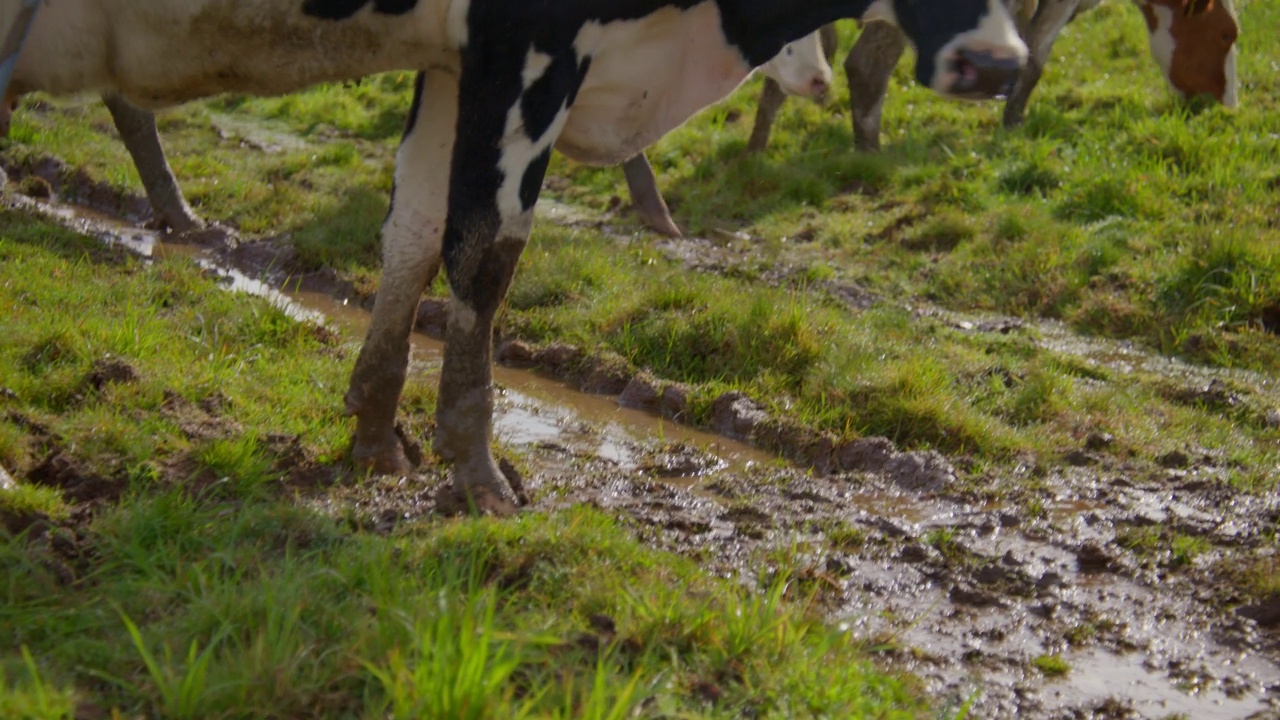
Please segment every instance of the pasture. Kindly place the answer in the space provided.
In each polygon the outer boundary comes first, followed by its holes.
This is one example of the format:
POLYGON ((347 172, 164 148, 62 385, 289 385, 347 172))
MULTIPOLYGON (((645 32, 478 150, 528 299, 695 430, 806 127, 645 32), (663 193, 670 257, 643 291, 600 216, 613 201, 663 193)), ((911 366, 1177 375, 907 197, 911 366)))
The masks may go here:
MULTIPOLYGON (((649 235, 629 212, 622 172, 552 159, 541 214, 499 324, 510 353, 574 383, 604 376, 679 387, 679 421, 738 435, 780 459, 710 473, 718 448, 644 437, 634 468, 549 443, 503 445, 524 475, 532 506, 513 521, 437 517, 432 494, 446 472, 430 460, 410 479, 360 477, 343 462, 352 426, 340 404, 360 338, 298 320, 263 300, 230 294, 183 256, 142 261, 19 209, 0 212, 0 464, 14 479, 0 482, 0 717, 1063 717, 1242 717, 1276 711, 1280 684, 1280 389, 1280 4, 1253 0, 1240 8, 1240 108, 1188 107, 1171 100, 1147 51, 1139 13, 1114 0, 1067 27, 1019 129, 1000 129, 1000 105, 945 102, 910 84, 908 58, 889 89, 881 155, 854 154, 841 72, 828 108, 792 101, 782 110, 767 153, 746 155, 758 79, 647 152, 686 240, 649 235), (1138 679, 1098 694, 1081 689, 1112 676, 1138 679)), ((413 77, 398 73, 275 99, 226 96, 161 114, 160 131, 187 197, 202 217, 235 228, 263 275, 298 277, 320 269, 357 304, 377 289, 377 235, 413 77)), ((137 222, 138 180, 98 101, 27 98, 0 153, 16 193, 58 195, 137 222)), ((429 434, 436 393, 428 374, 411 377, 400 418, 411 437, 429 434)), ((857 31, 845 24, 839 63, 857 31)))

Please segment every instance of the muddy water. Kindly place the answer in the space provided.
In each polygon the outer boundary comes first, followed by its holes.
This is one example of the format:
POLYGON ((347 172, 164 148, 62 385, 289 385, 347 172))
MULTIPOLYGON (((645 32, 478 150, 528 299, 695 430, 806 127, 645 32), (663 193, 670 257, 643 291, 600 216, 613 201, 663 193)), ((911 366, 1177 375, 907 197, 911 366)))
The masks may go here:
MULTIPOLYGON (((1276 720, 1280 715, 1280 641, 1228 611, 1213 608, 1205 586, 1211 574, 1176 573, 1127 554, 1117 546, 1117 534, 1129 527, 1171 522, 1182 532, 1232 544, 1262 543, 1256 530, 1280 514, 1275 498, 1225 501, 1209 492, 1155 485, 1118 472, 1085 472, 1039 479, 1058 493, 1039 516, 963 494, 905 492, 875 475, 852 474, 823 479, 778 465, 775 458, 742 444, 619 407, 614 398, 581 394, 565 384, 533 373, 496 368, 496 380, 502 388, 496 422, 501 441, 526 447, 539 471, 525 482, 541 498, 536 510, 553 511, 559 502, 590 502, 636 520, 642 537, 678 552, 697 552, 712 571, 767 582, 771 569, 768 553, 784 550, 800 557, 795 579, 812 583, 830 615, 888 662, 919 675, 931 693, 953 709, 972 701, 968 717, 985 719, 1160 718, 1276 720), (645 471, 655 454, 693 452, 708 459, 682 478, 645 471), (1034 663, 1043 656, 1061 657, 1069 670, 1062 676, 1046 676, 1034 663), (851 528, 838 539, 831 527, 851 528)), ((10 202, 56 217, 78 230, 148 256, 185 255, 226 279, 229 288, 264 296, 296 317, 330 323, 357 342, 368 322, 365 311, 318 292, 286 292, 227 265, 227 255, 189 246, 159 243, 156 234, 78 209, 14 199, 10 202)), ((413 367, 429 373, 439 365, 442 343, 415 334, 413 367)))
MULTIPOLYGON (((666 420, 653 414, 620 406, 616 398, 582 393, 565 382, 527 371, 495 366, 494 377, 500 392, 494 430, 498 440, 516 446, 557 445, 573 453, 601 458, 625 472, 638 469, 657 444, 687 446, 715 459, 709 466, 703 462, 696 473, 667 475, 672 482, 689 486, 720 471, 740 471, 752 465, 776 463, 776 457, 743 443, 666 420)), ((17 197, 14 201, 55 219, 76 230, 145 257, 189 257, 209 273, 216 274, 229 290, 263 297, 296 319, 331 325, 354 343, 363 339, 369 322, 369 312, 322 292, 283 288, 284 283, 254 278, 211 250, 197 245, 163 242, 159 232, 139 228, 112 216, 83 207, 56 203, 36 203, 17 197)), ((444 343, 419 332, 413 332, 411 364, 415 370, 435 375, 442 363, 444 343)), ((295 277, 288 285, 296 288, 305 284, 295 277)))
MULTIPOLYGON (((656 438, 662 438, 665 443, 690 446, 719 459, 706 475, 722 470, 739 471, 753 463, 772 463, 776 458, 745 444, 668 421, 649 413, 621 407, 615 398, 581 393, 567 383, 532 372, 495 365, 494 376, 499 392, 495 431, 498 440, 516 446, 559 444, 575 453, 601 458, 626 472, 639 469, 656 438)), ((205 256, 199 262, 226 278, 229 289, 266 297, 297 317, 327 322, 342 331, 347 338, 355 342, 363 338, 369 322, 369 312, 320 292, 276 289, 237 270, 222 266, 205 256)), ((416 371, 436 375, 442 362, 444 343, 421 333, 413 332, 411 364, 416 371)), ((160 245, 159 255, 200 253, 189 246, 160 245)))

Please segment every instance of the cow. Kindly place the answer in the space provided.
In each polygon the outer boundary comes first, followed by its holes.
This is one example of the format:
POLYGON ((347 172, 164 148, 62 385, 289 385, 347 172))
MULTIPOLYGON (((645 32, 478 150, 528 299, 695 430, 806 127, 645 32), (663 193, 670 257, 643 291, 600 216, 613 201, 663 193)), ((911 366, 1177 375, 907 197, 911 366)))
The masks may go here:
MULTIPOLYGON (((1133 0, 1147 23, 1150 52, 1173 91, 1182 98, 1207 96, 1230 108, 1238 105, 1235 42, 1240 28, 1230 0, 1133 0)), ((863 151, 879 150, 881 115, 890 77, 905 49, 906 40, 899 29, 886 23, 868 23, 844 61, 849 90, 855 147, 863 151)), ((1010 0, 1009 6, 1032 53, 1025 69, 1006 103, 1003 116, 1005 128, 1021 125, 1030 95, 1038 83, 1054 43, 1064 26, 1081 12, 1095 7, 1102 0, 1010 0)), ((761 112, 753 136, 767 138, 772 115, 761 112)), ((779 94, 772 101, 780 106, 786 97, 779 94)), ((763 142, 752 149, 763 149, 763 142)))
MULTIPOLYGON (((765 79, 759 104, 756 127, 761 127, 761 114, 768 112, 776 114, 786 96, 791 95, 823 101, 830 87, 833 74, 829 61, 835 50, 834 24, 828 24, 818 32, 786 45, 779 54, 758 69, 765 79)), ((646 156, 642 153, 624 163, 624 175, 633 204, 643 223, 657 232, 670 237, 682 237, 682 232, 672 217, 666 203, 657 186, 656 176, 646 156)), ((753 135, 747 150, 753 150, 755 145, 767 142, 767 130, 765 137, 760 140, 753 135)))
POLYGON ((918 49, 915 77, 921 84, 949 97, 983 99, 1008 91, 1028 53, 1000 0, 147 0, 62 0, 44 3, 15 66, 11 93, 96 91, 147 111, 225 92, 276 94, 390 70, 418 69, 405 133, 398 148, 390 208, 382 226, 383 270, 369 328, 345 396, 345 410, 357 420, 351 460, 373 472, 403 474, 413 471, 394 423, 408 367, 410 331, 421 295, 443 264, 452 290, 437 404, 434 451, 451 468, 453 493, 475 511, 502 514, 516 511, 513 492, 491 451, 493 410, 492 351, 493 322, 529 236, 535 207, 553 147, 577 161, 604 166, 628 160, 704 107, 723 98, 789 43, 841 18, 884 19, 900 26, 918 49))

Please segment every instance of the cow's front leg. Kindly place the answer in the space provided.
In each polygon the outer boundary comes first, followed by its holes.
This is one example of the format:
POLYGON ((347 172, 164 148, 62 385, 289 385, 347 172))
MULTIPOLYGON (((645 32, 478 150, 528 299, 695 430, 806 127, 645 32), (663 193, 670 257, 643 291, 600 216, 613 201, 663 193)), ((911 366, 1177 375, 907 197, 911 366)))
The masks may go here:
POLYGON ((762 152, 767 148, 772 128, 776 120, 777 115, 787 98, 779 83, 771 78, 766 78, 759 98, 757 112, 752 132, 748 141, 747 148, 748 152, 762 152))
POLYGON ((494 57, 464 52, 457 143, 454 153, 443 254, 452 294, 438 399, 435 449, 442 458, 453 463, 453 495, 475 511, 503 513, 515 510, 512 491, 494 460, 490 446, 493 434, 492 342, 494 318, 507 291, 531 229, 533 213, 554 142, 564 127, 570 101, 585 75, 589 62, 569 48, 554 56, 531 51, 525 55, 509 54, 522 65, 500 67, 494 57))
POLYGON ((383 273, 367 337, 356 363, 345 400, 347 412, 357 417, 356 436, 351 455, 357 464, 384 473, 404 474, 412 470, 395 427, 395 414, 406 377, 412 326, 422 294, 439 269, 445 220, 448 210, 449 170, 452 159, 458 104, 458 77, 440 70, 419 74, 411 112, 397 156, 391 207, 382 227, 383 273))
POLYGON ((131 157, 157 219, 175 232, 181 233, 200 228, 202 223, 184 199, 161 146, 153 113, 136 107, 117 94, 107 94, 102 98, 131 157))
POLYGON ((886 22, 868 22, 845 60, 845 67, 850 93, 852 124, 856 149, 866 152, 879 151, 882 110, 892 72, 906 48, 906 37, 897 27, 886 22))
POLYGON ((1041 78, 1045 64, 1049 57, 1054 43, 1063 28, 1075 14, 1080 4, 1080 0, 1042 0, 1039 4, 1025 39, 1030 51, 1027 61, 1006 104, 1003 116, 1004 127, 1014 127, 1022 124, 1030 95, 1041 78))

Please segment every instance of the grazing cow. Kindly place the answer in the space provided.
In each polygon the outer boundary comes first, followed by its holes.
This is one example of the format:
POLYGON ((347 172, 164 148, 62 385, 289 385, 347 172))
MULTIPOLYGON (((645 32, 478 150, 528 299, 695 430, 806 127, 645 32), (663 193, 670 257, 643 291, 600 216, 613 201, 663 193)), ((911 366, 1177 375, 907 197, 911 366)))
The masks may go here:
MULTIPOLYGON (((829 61, 835 49, 834 24, 828 24, 818 32, 786 45, 780 53, 758 70, 766 77, 758 113, 765 113, 769 107, 774 115, 788 94, 822 101, 830 87, 833 74, 829 61)), ((642 153, 624 163, 624 174, 634 207, 645 225, 662 234, 672 237, 683 236, 657 186, 656 176, 646 156, 642 153)), ((748 148, 758 142, 754 134, 748 148)), ((757 128, 761 124, 757 114, 757 128)), ((767 132, 763 142, 767 142, 767 132)))
POLYGON ((535 205, 553 146, 582 163, 611 164, 631 158, 696 112, 727 95, 786 44, 842 17, 882 18, 898 23, 918 48, 917 81, 945 95, 980 99, 1008 91, 1028 53, 1000 0, 146 0, 59 0, 45 4, 19 57, 10 91, 98 92, 150 109, 224 92, 283 94, 318 82, 351 79, 387 70, 420 69, 406 131, 398 151, 391 208, 382 227, 383 276, 366 338, 345 396, 347 412, 357 417, 352 459, 378 472, 405 473, 411 468, 395 426, 396 409, 407 373, 410 331, 420 296, 443 263, 453 290, 439 390, 434 448, 452 467, 454 491, 478 510, 513 511, 512 491, 492 455, 492 325, 529 235, 535 205))
MULTIPOLYGON (((1142 12, 1148 29, 1150 51, 1172 89, 1181 97, 1208 96, 1230 108, 1237 105, 1237 86, 1235 41, 1240 29, 1230 0, 1132 0, 1142 12)), ((849 88, 855 147, 866 152, 878 150, 883 103, 891 73, 905 50, 906 40, 897 27, 882 23, 867 23, 844 63, 849 88)), ((1007 3, 1018 21, 1032 55, 1006 105, 1003 120, 1006 128, 1022 124, 1028 99, 1041 76, 1055 40, 1068 22, 1080 13, 1097 5, 1101 0, 1011 0, 1007 3)), ((768 127, 757 122, 757 132, 767 137, 768 127)), ((764 121, 771 124, 773 117, 761 114, 764 121)), ((774 101, 780 106, 786 97, 779 96, 774 101)))

